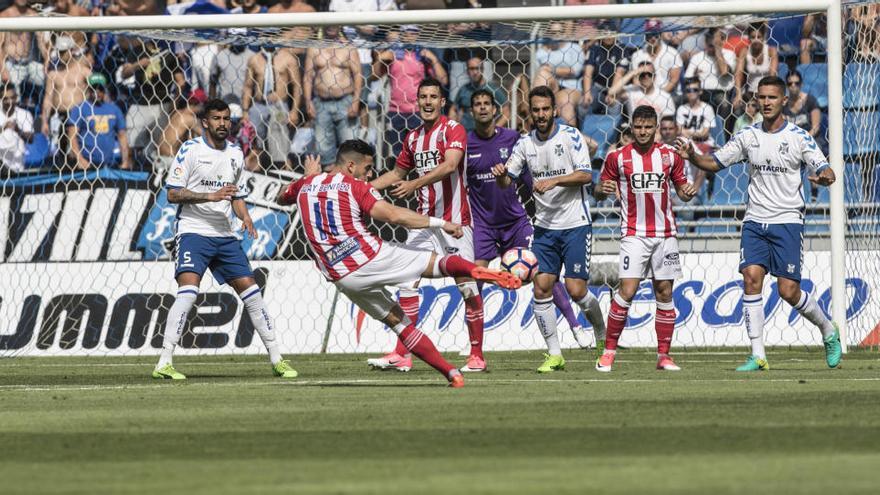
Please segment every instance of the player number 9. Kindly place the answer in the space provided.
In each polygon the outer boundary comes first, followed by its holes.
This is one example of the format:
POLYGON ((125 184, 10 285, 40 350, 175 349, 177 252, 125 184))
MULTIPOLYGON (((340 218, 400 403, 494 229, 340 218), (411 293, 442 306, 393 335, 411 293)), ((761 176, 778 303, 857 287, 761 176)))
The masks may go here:
POLYGON ((624 256, 622 261, 623 269, 626 270, 629 268, 629 261, 630 261, 628 256, 624 256))

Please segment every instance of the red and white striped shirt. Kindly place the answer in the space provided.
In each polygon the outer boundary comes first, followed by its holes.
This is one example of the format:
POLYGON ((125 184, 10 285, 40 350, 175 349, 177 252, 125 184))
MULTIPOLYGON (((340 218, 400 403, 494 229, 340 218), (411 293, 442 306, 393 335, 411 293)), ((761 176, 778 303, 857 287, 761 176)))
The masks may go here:
POLYGON ((429 173, 445 160, 447 150, 456 149, 462 151, 462 158, 453 172, 439 181, 419 189, 418 194, 419 205, 417 211, 421 214, 441 218, 447 221, 466 226, 471 224, 471 215, 465 185, 464 155, 466 144, 466 131, 462 125, 442 115, 429 130, 423 125, 409 132, 405 139, 403 149, 397 159, 396 166, 408 171, 415 168, 420 178, 429 173))
POLYGON ((284 194, 285 202, 296 202, 304 229, 317 265, 328 280, 336 281, 357 270, 376 256, 382 243, 380 239, 366 228, 364 220, 376 202, 382 199, 381 195, 367 183, 341 173, 323 173, 302 178, 290 184, 284 194))
POLYGON ((677 233, 672 204, 670 181, 677 186, 687 183, 682 159, 671 146, 655 142, 646 153, 642 154, 631 144, 607 154, 601 177, 601 181, 612 180, 616 182, 620 192, 621 214, 621 236, 662 237, 674 237, 677 233))

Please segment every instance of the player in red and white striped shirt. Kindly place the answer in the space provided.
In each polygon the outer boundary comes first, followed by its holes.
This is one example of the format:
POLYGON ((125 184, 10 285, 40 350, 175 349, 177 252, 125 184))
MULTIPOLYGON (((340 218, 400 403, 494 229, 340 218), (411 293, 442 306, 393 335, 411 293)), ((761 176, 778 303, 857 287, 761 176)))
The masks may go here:
MULTIPOLYGON (((419 114, 424 124, 408 133, 395 167, 372 182, 373 187, 380 190, 391 187, 391 194, 396 197, 404 197, 417 191, 419 213, 438 217, 462 225, 464 235, 459 240, 437 229, 416 230, 410 231, 406 244, 410 247, 457 254, 470 261, 474 260, 471 214, 465 184, 465 165, 466 131, 462 125, 444 116, 441 111, 445 105, 441 85, 437 80, 428 78, 419 83, 418 94, 419 114), (412 180, 404 180, 413 169, 418 176, 412 180)), ((483 331, 483 302, 476 283, 469 276, 455 279, 464 300, 467 326, 471 345, 470 355, 462 371, 486 371, 486 364, 482 354, 483 331)), ((368 364, 376 368, 408 371, 412 366, 403 344, 399 343, 394 351, 380 358, 368 360, 368 364)), ((419 308, 418 281, 410 288, 401 288, 398 294, 402 308, 414 321, 418 318, 419 308)))
MULTIPOLYGON (((372 317, 385 323, 397 333, 408 354, 412 352, 443 374, 454 388, 463 386, 463 378, 458 370, 442 358, 429 338, 416 329, 415 321, 408 318, 391 298, 386 286, 398 285, 409 286, 422 277, 469 277, 494 283, 507 288, 518 288, 522 282, 510 273, 479 267, 455 254, 441 256, 429 250, 420 250, 382 241, 366 228, 364 221, 367 217, 413 229, 437 228, 454 238, 462 238, 462 226, 439 218, 422 215, 387 203, 376 190, 363 180, 371 175, 374 153, 373 148, 361 140, 349 140, 340 145, 333 169, 329 172, 306 176, 290 184, 276 199, 279 204, 296 204, 316 263, 327 278, 354 303, 372 317)), ((318 167, 317 158, 311 157, 309 166, 318 167)))
POLYGON ((633 142, 607 155, 595 197, 600 200, 616 194, 621 203, 621 241, 619 267, 620 285, 618 292, 614 295, 608 316, 605 352, 597 359, 596 370, 604 372, 611 372, 619 338, 624 328, 630 304, 642 280, 651 276, 656 300, 655 327, 658 341, 658 369, 676 371, 680 369, 668 355, 676 316, 672 299, 673 280, 681 277, 680 258, 676 236, 677 231, 672 206, 672 187, 682 201, 690 201, 697 191, 687 180, 682 159, 673 147, 655 141, 658 123, 656 110, 649 106, 639 106, 633 112, 631 126, 634 138, 633 142))

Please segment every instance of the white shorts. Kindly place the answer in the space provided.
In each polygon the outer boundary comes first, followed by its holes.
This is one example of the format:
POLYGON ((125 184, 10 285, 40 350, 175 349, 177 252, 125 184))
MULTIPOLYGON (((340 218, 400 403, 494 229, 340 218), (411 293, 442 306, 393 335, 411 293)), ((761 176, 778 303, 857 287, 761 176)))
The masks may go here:
POLYGON ((439 228, 413 229, 409 231, 406 246, 410 248, 430 251, 435 252, 441 255, 457 255, 469 261, 474 262, 473 231, 471 226, 463 226, 462 229, 464 234, 461 238, 457 239, 446 233, 439 228))
POLYGON ((380 321, 387 316, 396 303, 386 286, 396 286, 401 285, 412 286, 421 276, 430 262, 433 251, 419 250, 385 241, 374 258, 354 272, 335 282, 336 287, 360 308, 373 318, 380 321))
POLYGON ((651 278, 659 280, 674 280, 682 277, 682 272, 677 239, 673 237, 649 237, 627 236, 621 239, 619 265, 619 278, 633 278, 642 279, 651 278))

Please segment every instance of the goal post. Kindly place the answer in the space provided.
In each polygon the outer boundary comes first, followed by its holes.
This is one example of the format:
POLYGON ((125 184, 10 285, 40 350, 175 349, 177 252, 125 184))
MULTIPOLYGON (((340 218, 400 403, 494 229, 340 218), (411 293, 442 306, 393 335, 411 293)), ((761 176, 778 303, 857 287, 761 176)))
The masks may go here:
MULTIPOLYGON (((828 159, 838 179, 831 187, 827 201, 821 208, 827 208, 827 219, 822 220, 821 231, 810 240, 817 246, 823 246, 830 256, 825 265, 810 268, 819 273, 830 269, 830 274, 823 273, 822 278, 830 288, 827 301, 819 301, 839 325, 843 346, 859 344, 866 332, 850 333, 847 327, 847 309, 854 296, 849 293, 858 289, 848 288, 848 274, 854 271, 847 258, 848 236, 854 231, 848 224, 852 206, 846 196, 849 171, 845 168, 844 109, 844 9, 863 3, 838 0, 760 0, 756 1, 688 2, 674 3, 480 9, 338 13, 253 15, 240 14, 183 16, 132 16, 79 18, 48 15, 32 17, 0 19, 0 32, 66 32, 75 31, 105 33, 113 32, 170 42, 193 43, 213 43, 223 46, 236 41, 253 45, 302 49, 318 47, 338 47, 380 50, 393 50, 401 45, 379 39, 351 40, 342 44, 322 38, 318 29, 310 30, 304 35, 294 28, 309 28, 370 25, 397 29, 407 25, 418 25, 421 29, 419 45, 429 48, 450 49, 469 47, 483 51, 487 60, 490 53, 502 53, 507 50, 528 61, 521 64, 525 69, 521 74, 510 69, 510 62, 502 57, 491 57, 496 65, 507 63, 506 75, 510 86, 502 88, 509 91, 508 109, 511 126, 515 127, 528 117, 517 113, 517 104, 524 96, 522 80, 534 81, 537 75, 534 48, 543 41, 556 39, 551 28, 553 23, 593 20, 661 19, 665 30, 718 27, 731 24, 745 25, 751 22, 777 19, 808 14, 824 13, 827 18, 827 104, 823 105, 827 117, 828 159), (483 24, 494 26, 488 33, 477 36, 451 36, 444 26, 457 23, 483 24), (248 28, 247 34, 232 34, 231 29, 248 28)), ((45 203, 21 205, 14 195, 0 198, 0 207, 16 207, 16 214, 31 215, 46 223, 63 222, 84 211, 82 230, 93 224, 92 218, 86 218, 94 211, 116 204, 114 212, 123 207, 141 207, 140 219, 155 223, 168 222, 167 205, 160 207, 149 207, 164 198, 160 188, 146 182, 162 180, 161 174, 115 173, 119 171, 100 170, 89 172, 87 184, 78 183, 62 191, 46 190, 45 203), (141 195, 143 199, 125 199, 125 204, 105 195, 106 189, 117 184, 123 189, 132 187, 125 182, 130 180, 138 182, 137 188, 147 192, 141 195), (76 205, 81 203, 80 209, 73 213, 69 204, 76 205)), ((304 261, 305 245, 293 232, 293 228, 285 227, 276 238, 262 240, 277 245, 276 254, 296 249, 299 255, 293 281, 285 282, 298 289, 302 284, 315 284, 316 290, 303 294, 312 307, 294 311, 290 308, 298 301, 279 302, 278 307, 292 312, 276 315, 275 319, 297 318, 289 332, 296 333, 296 322, 312 318, 316 321, 313 334, 289 347, 300 352, 351 352, 365 349, 360 345, 362 333, 376 333, 378 325, 369 323, 327 284, 321 282, 317 272, 304 261), (335 334, 341 329, 352 334, 342 337, 335 334)), ((688 246, 707 246, 693 258, 702 264, 694 277, 711 275, 713 263, 726 263, 724 269, 735 270, 735 252, 737 248, 732 248, 736 232, 729 227, 744 210, 740 204, 714 204, 710 201, 700 206, 679 206, 677 210, 691 217, 684 216, 682 222, 692 235, 687 236, 688 246), (694 218, 694 211, 706 218, 694 218), (726 257, 714 257, 723 253, 726 257)), ((52 334, 53 325, 64 325, 60 320, 71 317, 61 308, 48 307, 48 302, 33 298, 22 300, 19 308, 11 312, 9 297, 3 300, 0 292, 0 316, 7 315, 23 324, 28 317, 43 322, 34 324, 34 332, 52 334), (47 315, 56 319, 46 320, 47 315)), ((251 182, 254 187, 261 187, 263 193, 253 203, 268 220, 293 215, 284 225, 293 225, 298 219, 295 210, 272 210, 271 193, 286 181, 298 175, 294 172, 282 171, 254 175, 251 182)), ((136 276, 126 277, 125 273, 148 273, 148 279, 171 265, 166 255, 154 259, 163 261, 144 261, 131 254, 129 260, 109 274, 101 274, 96 279, 103 283, 121 285, 131 283, 142 293, 152 292, 148 287, 140 286, 136 276), (163 263, 164 267, 157 271, 157 263, 163 263)), ((604 219, 599 228, 608 233, 599 236, 605 247, 600 249, 596 259, 600 262, 596 272, 603 276, 617 269, 612 261, 616 255, 614 236, 610 233, 617 218, 616 207, 608 203, 600 203, 595 206, 595 215, 604 219)), ((684 290, 681 296, 689 301, 698 295, 706 301, 711 300, 731 313, 712 323, 706 322, 707 326, 725 325, 736 319, 737 309, 724 288, 707 283, 703 285, 694 285, 686 295, 684 290)), ((421 311, 433 313, 428 323, 447 329, 451 320, 458 318, 455 307, 439 310, 440 305, 455 305, 455 295, 436 286, 428 289, 430 303, 421 311)), ((493 308, 502 308, 497 311, 499 325, 512 328, 523 322, 530 322, 528 309, 522 309, 523 313, 503 313, 511 305, 521 308, 528 307, 524 302, 495 290, 491 294, 493 308)), ((588 27, 568 33, 558 39, 572 41, 590 41, 609 36, 620 38, 646 33, 643 25, 631 30, 609 30, 591 23, 588 27)), ((370 121, 381 149, 392 149, 384 136, 385 130, 399 125, 389 117, 387 87, 379 97, 380 106, 375 119, 370 121)), ((119 319, 123 325, 130 325, 137 316, 125 316, 125 304, 140 308, 158 304, 164 306, 169 302, 156 294, 130 302, 132 294, 116 295, 109 302, 126 300, 115 305, 122 307, 119 319)), ((227 321, 234 320, 240 324, 228 323, 233 332, 223 338, 227 340, 237 339, 252 342, 252 329, 249 337, 242 337, 245 333, 237 330, 248 325, 239 308, 229 313, 227 321)), ((87 241, 88 234, 62 226, 53 227, 58 233, 34 241, 34 252, 44 248, 35 245, 53 241, 57 235, 73 235, 77 244, 87 241)), ((89 331, 101 333, 101 330, 88 330, 93 318, 81 309, 75 316, 75 325, 81 330, 72 333, 74 339, 84 339, 89 331)), ((731 345, 742 340, 720 337, 694 338, 680 344, 697 346, 718 345, 731 345)), ((865 311, 871 313, 858 324, 869 331, 880 319, 880 310, 866 301, 861 301, 865 311)), ((530 327, 517 337, 526 349, 532 344, 540 347, 540 335, 530 327)), ((255 263, 255 267, 266 266, 268 271, 282 269, 283 258, 268 256, 255 263)), ((444 332, 439 342, 442 349, 449 350, 462 346, 463 338, 455 338, 444 332)), ((880 253, 880 243, 876 242, 877 232, 859 233, 867 241, 866 253, 880 253)), ((0 220, 0 229, 13 232, 16 228, 19 241, 26 230, 14 220, 0 220)), ((868 223, 879 217, 876 211, 876 198, 863 198, 868 223)), ((102 247, 88 248, 104 257, 107 251, 126 251, 126 249, 102 247)), ((65 247, 73 256, 71 260, 81 255, 80 251, 71 240, 65 247)), ((399 231, 383 230, 383 236, 401 241, 399 231)), ((96 297, 90 300, 91 307, 107 306, 107 300, 96 297)), ((788 337, 780 340, 778 345, 791 345, 803 341, 788 337)), ((70 273, 73 277, 85 277, 89 270, 78 268, 70 273)), ((36 297, 46 284, 34 282, 31 290, 36 297)), ((0 252, 0 261, 11 261, 15 252, 0 252)), ((215 302, 220 306, 234 300, 219 294, 215 302)), ((5 334, 15 333, 5 324, 0 330, 0 344, 5 334)), ((118 234, 109 232, 104 235, 105 242, 117 241, 118 234)), ((157 317, 151 313, 147 318, 152 329, 157 327, 157 317)), ((279 286, 274 272, 268 281, 275 290, 279 286)), ((620 129, 612 128, 605 137, 610 141, 612 135, 617 136, 620 129)), ((189 336, 196 342, 213 338, 202 335, 189 336)), ((6 352, 0 345, 0 356, 17 355, 17 351, 6 352)), ((726 179, 717 178, 714 187, 723 188, 726 179)), ((1 232, 0 239, 4 243, 11 242, 6 232, 1 232)), ((248 352, 260 351, 255 343, 252 347, 240 347, 248 352)), ((50 264, 39 276, 52 276, 50 264)), ((260 251, 253 241, 249 249, 249 254, 260 251)), ((608 291, 605 286, 603 307, 607 309, 608 291)), ((389 343, 393 338, 386 331, 381 338, 389 343)), ((106 216, 112 222, 118 222, 116 213, 106 216)), ((117 308, 106 308, 108 320, 117 308)), ((490 348, 494 335, 490 332, 486 338, 490 348)), ((144 235, 139 226, 131 226, 132 232, 139 232, 144 235)), ((869 128, 865 140, 878 130, 869 128)), ((648 345, 649 341, 640 338, 637 345, 648 345)), ((78 286, 69 291, 82 292, 82 288, 78 286)), ((7 267, 5 274, 15 271, 13 267, 7 267)), ((157 339, 154 330, 147 338, 157 339)), ((519 297, 528 297, 526 288, 519 297)), ((692 321, 693 332, 700 332, 692 321)), ((104 344, 89 349, 104 349, 104 344)), ((866 184, 859 187, 870 188, 874 184, 866 184)), ((819 260, 813 259, 807 262, 817 264, 819 260)), ((738 190, 739 198, 746 192, 738 190)), ((689 249, 683 248, 683 254, 687 255, 689 249)), ((211 315, 205 315, 206 321, 210 321, 211 315)), ((870 84, 871 79, 867 78, 864 84, 870 84)), ((774 306, 771 311, 776 311, 780 306, 774 306)), ((26 260, 22 254, 18 261, 26 260)), ((66 349, 61 341, 61 350, 66 349)), ((581 121, 579 112, 576 120, 581 121)), ((241 71, 247 71, 242 64, 241 71)), ((61 174, 66 180, 71 178, 61 174)), ((108 329, 107 334, 115 334, 108 329)))

